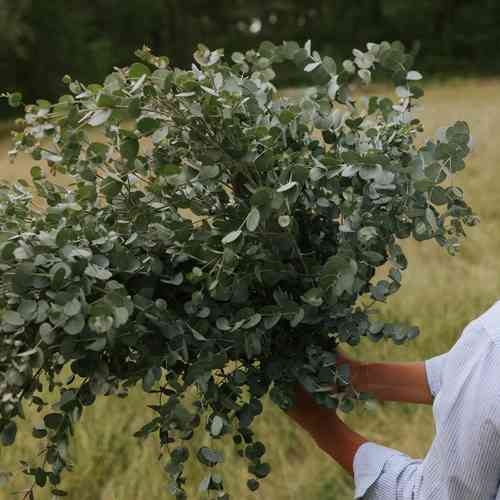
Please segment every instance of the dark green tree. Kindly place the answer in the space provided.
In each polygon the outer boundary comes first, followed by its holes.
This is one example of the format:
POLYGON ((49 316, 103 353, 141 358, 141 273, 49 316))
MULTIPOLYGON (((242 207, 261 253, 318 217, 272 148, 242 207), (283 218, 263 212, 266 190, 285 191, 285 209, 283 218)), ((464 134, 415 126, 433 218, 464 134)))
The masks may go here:
MULTIPOLYGON (((461 0, 422 0, 417 5, 409 0, 362 0, 355 2, 343 0, 320 0, 313 2, 301 0, 270 0, 266 2, 235 0, 208 1, 204 0, 158 0, 138 1, 98 0, 91 2, 72 0, 55 0, 48 2, 25 0, 0 0, 0 67, 3 88, 10 90, 22 88, 30 101, 45 96, 53 99, 63 91, 59 76, 68 73, 84 81, 102 81, 110 67, 127 64, 129 53, 145 42, 158 53, 168 53, 178 67, 189 68, 193 51, 200 39, 212 46, 225 48, 227 52, 250 49, 263 40, 279 41, 292 38, 303 44, 309 37, 322 53, 338 58, 348 57, 352 47, 363 47, 370 39, 400 39, 410 48, 417 40, 423 48, 419 66, 428 72, 437 73, 474 74, 479 73, 496 74, 500 73, 500 63, 495 50, 500 44, 500 3, 495 0, 468 2, 461 0)), ((281 83, 304 83, 303 75, 289 66, 280 72, 281 83)))

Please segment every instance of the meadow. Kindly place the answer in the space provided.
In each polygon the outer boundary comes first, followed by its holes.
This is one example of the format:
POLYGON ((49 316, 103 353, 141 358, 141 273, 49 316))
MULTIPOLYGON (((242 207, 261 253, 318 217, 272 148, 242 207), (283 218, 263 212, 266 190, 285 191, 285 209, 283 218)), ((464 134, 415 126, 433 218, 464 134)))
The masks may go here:
MULTIPOLYGON (((402 244, 407 253, 409 266, 404 275, 402 289, 378 310, 382 318, 418 325, 422 333, 409 344, 397 345, 383 341, 375 344, 364 338, 362 345, 346 350, 359 359, 361 351, 365 360, 410 361, 423 360, 449 350, 467 324, 500 298, 500 181, 497 177, 500 166, 500 146, 497 114, 500 107, 500 79, 459 79, 431 83, 425 86, 424 110, 419 113, 426 128, 423 136, 433 136, 437 128, 463 119, 469 123, 473 138, 473 149, 465 170, 455 175, 454 182, 464 188, 467 200, 481 218, 481 225, 468 229, 468 237, 463 244, 460 255, 451 258, 434 240, 421 243, 406 241, 402 244)), ((133 500, 169 498, 165 488, 166 476, 162 470, 166 458, 158 461, 159 447, 153 438, 140 444, 132 435, 152 415, 146 405, 155 401, 136 389, 126 399, 106 398, 85 412, 71 448, 75 471, 65 477, 62 487, 70 492, 68 498, 78 500, 133 500)), ((326 455, 280 410, 267 403, 262 417, 257 418, 255 429, 257 436, 268 445, 267 459, 274 469, 255 494, 247 491, 245 484, 248 477, 244 460, 236 455, 231 442, 226 443, 226 462, 223 473, 227 489, 236 500, 347 500, 353 497, 353 480, 326 455)), ((380 402, 371 411, 361 406, 342 418, 354 429, 375 442, 396 448, 414 457, 423 457, 433 438, 434 427, 431 406, 380 402)), ((30 425, 41 417, 28 409, 27 421, 22 423, 17 443, 13 449, 0 448, 0 470, 20 470, 19 459, 29 457, 35 460, 39 443, 30 436, 30 425)), ((11 166, 8 162, 9 139, 5 135, 0 141, 0 178, 14 180, 20 177, 28 179, 32 162, 24 157, 11 166)), ((21 472, 17 472, 12 480, 0 487, 0 500, 11 498, 11 493, 30 484, 21 472)), ((187 470, 190 478, 201 479, 202 470, 194 465, 187 470)), ((37 493, 36 498, 47 499, 51 497, 49 490, 37 493)), ((199 498, 193 486, 193 498, 199 498)))

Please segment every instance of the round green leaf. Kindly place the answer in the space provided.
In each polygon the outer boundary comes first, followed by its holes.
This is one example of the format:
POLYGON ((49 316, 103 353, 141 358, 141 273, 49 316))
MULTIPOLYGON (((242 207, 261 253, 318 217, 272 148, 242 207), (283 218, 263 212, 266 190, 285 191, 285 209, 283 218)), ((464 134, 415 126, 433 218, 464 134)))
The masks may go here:
POLYGON ((210 429, 211 434, 215 437, 219 436, 221 433, 224 426, 224 422, 222 418, 220 416, 216 415, 215 415, 212 421, 210 429))
POLYGON ((248 230, 248 231, 252 232, 256 230, 259 224, 260 220, 260 212, 258 208, 253 206, 249 213, 246 220, 246 226, 248 230))
POLYGON ((447 193, 445 189, 439 186, 435 186, 437 187, 433 187, 430 193, 430 198, 432 203, 436 205, 443 205, 447 203, 448 201, 448 197, 447 193))
POLYGON ((15 326, 21 326, 24 324, 24 320, 22 316, 17 312, 15 311, 8 310, 3 313, 2 317, 2 321, 4 321, 9 324, 15 326))
POLYGON ((9 106, 14 107, 19 107, 22 103, 23 98, 21 93, 17 92, 13 93, 8 94, 8 100, 9 106))
POLYGON ((216 450, 212 449, 208 447, 201 447, 198 452, 197 457, 200 462, 204 465, 212 467, 219 463, 221 463, 224 461, 224 457, 222 453, 216 450))
POLYGON ((285 192, 297 186, 297 182, 295 181, 291 181, 279 187, 277 190, 278 193, 285 192))
POLYGON ((136 62, 131 65, 128 72, 128 76, 133 79, 137 79, 145 75, 147 76, 151 74, 151 72, 149 68, 145 65, 141 63, 136 62))
POLYGON ((13 421, 9 421, 3 428, 1 434, 1 442, 3 446, 11 446, 15 441, 17 433, 17 424, 13 421))
POLYGON ((64 331, 70 335, 77 335, 84 329, 85 325, 85 317, 81 314, 77 314, 69 319, 64 326, 64 331))
POLYGON ((222 243, 224 244, 228 244, 233 242, 241 236, 242 232, 241 230, 236 230, 229 233, 222 239, 222 243))
POLYGON ((137 127, 142 134, 146 135, 150 135, 161 126, 161 122, 159 120, 152 118, 148 117, 144 117, 137 122, 137 127))
POLYGON ((423 77, 421 73, 417 71, 411 70, 413 71, 409 71, 406 76, 406 79, 412 81, 421 80, 423 77))
POLYGON ((120 149, 120 153, 125 159, 129 161, 133 161, 136 157, 139 151, 139 144, 137 138, 128 137, 121 142, 120 149))
POLYGON ((48 413, 44 418, 44 423, 47 428, 52 429, 58 429, 62 423, 64 419, 63 415, 59 413, 48 413))
POLYGON ((74 316, 79 313, 81 309, 81 305, 77 298, 73 298, 71 301, 67 302, 64 306, 64 313, 68 316, 74 316))
POLYGON ((109 118, 111 116, 112 110, 110 109, 100 109, 96 111, 92 114, 92 115, 88 122, 88 124, 94 127, 100 126, 106 122, 109 118))
POLYGON ((42 169, 38 166, 33 166, 30 171, 32 179, 35 180, 39 180, 43 178, 43 173, 42 169))
POLYGON ((24 320, 28 321, 32 320, 35 316, 37 308, 37 302, 33 300, 22 300, 19 306, 17 311, 24 320))
POLYGON ((286 215, 281 215, 280 217, 279 215, 278 221, 279 225, 284 228, 288 227, 291 221, 291 220, 290 216, 286 215))
POLYGON ((247 486, 249 490, 253 492, 257 490, 259 487, 259 483, 257 480, 253 479, 249 479, 248 481, 247 479, 247 486))
POLYGON ((56 333, 54 328, 48 323, 42 323, 39 329, 39 333, 40 337, 45 344, 49 345, 53 343, 55 341, 56 337, 56 333))

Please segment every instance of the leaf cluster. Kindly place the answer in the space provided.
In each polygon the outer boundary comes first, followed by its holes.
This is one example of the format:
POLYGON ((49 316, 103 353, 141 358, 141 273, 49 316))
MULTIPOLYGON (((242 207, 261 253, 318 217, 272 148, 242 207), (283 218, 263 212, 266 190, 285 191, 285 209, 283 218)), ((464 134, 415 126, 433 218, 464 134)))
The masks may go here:
MULTIPOLYGON (((146 47, 136 53, 141 61, 112 71, 102 84, 85 84, 65 76, 69 92, 54 103, 42 100, 28 106, 15 134, 11 156, 27 152, 37 164, 31 170, 32 186, 22 181, 0 186, 0 432, 3 446, 13 445, 24 401, 32 401, 44 416, 34 427, 33 436, 45 441, 42 465, 24 467, 40 487, 50 482, 56 493, 62 471, 71 467, 66 448, 75 424, 97 397, 126 394, 136 384, 159 397, 151 420, 134 434, 142 440, 154 433, 170 452, 168 491, 177 498, 185 498, 183 470, 186 460, 196 459, 211 471, 199 487, 227 499, 221 475, 212 471, 224 462, 224 454, 213 444, 229 433, 248 464, 250 490, 270 472, 264 445, 253 436, 252 421, 263 412, 261 400, 267 393, 283 410, 293 405, 295 383, 301 383, 325 407, 349 411, 360 396, 349 384, 349 375, 335 360, 339 343, 357 344, 365 338, 403 343, 419 334, 417 327, 372 320, 372 307, 398 291, 408 262, 398 241, 411 237, 419 241, 433 239, 451 254, 456 254, 466 226, 478 223, 459 186, 444 187, 445 180, 463 168, 470 142, 468 124, 459 121, 419 147, 416 140, 423 127, 413 113, 422 92, 411 56, 399 42, 371 44, 340 64, 306 46, 288 41, 278 46, 266 41, 256 50, 225 56, 200 44, 190 70, 172 67, 166 57, 155 56, 146 47), (283 96, 273 84, 279 65, 290 61, 310 76, 312 86, 296 97, 283 96), (395 83, 395 99, 384 96, 354 97, 352 84, 367 84, 378 70, 395 83), (212 445, 201 447, 192 458, 183 443, 199 431, 209 434, 212 445), (63 187, 51 175, 63 174, 72 181, 63 187), (41 393, 46 389, 56 394, 52 406, 41 393), (383 266, 387 277, 374 281, 376 269, 383 266), (328 389, 333 383, 344 389, 333 395, 328 389), (61 376, 66 365, 72 376, 61 376), (195 400, 186 397, 195 388, 195 400)), ((7 94, 11 105, 21 105, 21 94, 7 94)))

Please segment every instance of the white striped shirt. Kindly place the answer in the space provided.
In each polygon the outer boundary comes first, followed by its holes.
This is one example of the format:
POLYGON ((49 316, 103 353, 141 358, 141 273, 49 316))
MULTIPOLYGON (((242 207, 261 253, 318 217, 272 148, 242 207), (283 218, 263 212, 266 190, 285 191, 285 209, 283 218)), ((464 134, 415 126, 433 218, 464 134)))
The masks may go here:
POLYGON ((500 500, 500 300, 466 326, 457 342, 450 351, 425 361, 426 374, 429 387, 434 399, 432 408, 436 427, 436 435, 429 451, 424 459, 414 459, 397 450, 371 442, 365 443, 359 447, 354 457, 355 499, 380 500, 500 500))

